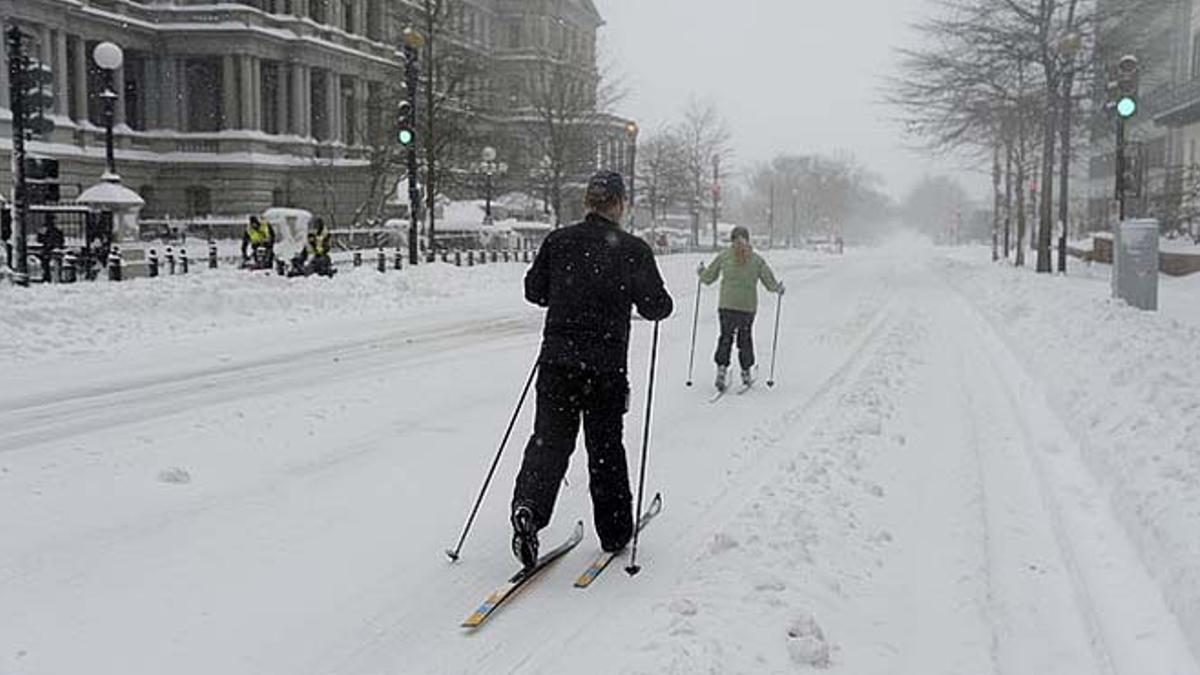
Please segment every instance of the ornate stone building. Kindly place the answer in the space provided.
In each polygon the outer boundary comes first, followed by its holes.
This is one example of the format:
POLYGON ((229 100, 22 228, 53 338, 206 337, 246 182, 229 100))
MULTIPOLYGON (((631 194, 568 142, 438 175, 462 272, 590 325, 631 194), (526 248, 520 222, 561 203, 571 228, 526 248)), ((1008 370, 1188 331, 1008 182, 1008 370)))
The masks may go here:
MULTIPOLYGON (((398 50, 405 25, 421 28, 424 0, 249 0, 219 3, 197 0, 0 0, 0 19, 6 27, 16 24, 35 39, 33 51, 54 70, 54 136, 29 144, 32 153, 60 158, 64 201, 100 177, 103 165, 102 93, 105 75, 92 63, 91 50, 99 41, 114 41, 125 50, 125 65, 115 76, 117 163, 125 183, 147 199, 146 216, 242 215, 274 206, 293 206, 333 215, 344 224, 366 196, 372 140, 385 137, 394 120, 380 105, 403 77, 398 50)), ((595 96, 596 30, 604 23, 590 0, 443 0, 440 43, 471 53, 482 66, 456 92, 482 135, 495 137, 493 145, 511 150, 514 171, 533 171, 517 150, 527 147, 528 88, 533 65, 548 59, 567 58, 579 72, 578 96, 595 96)), ((7 63, 0 63, 0 190, 11 188, 7 63)), ((623 121, 606 117, 596 156, 597 165, 624 166, 623 121)))

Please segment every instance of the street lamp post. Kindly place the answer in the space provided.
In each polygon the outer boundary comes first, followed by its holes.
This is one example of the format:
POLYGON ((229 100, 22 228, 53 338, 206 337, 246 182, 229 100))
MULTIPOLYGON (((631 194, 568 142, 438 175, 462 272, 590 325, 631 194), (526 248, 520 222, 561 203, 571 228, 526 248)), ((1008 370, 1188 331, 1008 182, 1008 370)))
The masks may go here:
POLYGON ((482 158, 480 169, 485 177, 486 192, 485 213, 485 222, 489 224, 493 223, 492 206, 494 183, 494 177, 498 174, 502 175, 507 172, 507 165, 503 163, 497 163, 497 151, 491 146, 484 148, 481 154, 482 158))
POLYGON ((103 115, 105 124, 106 170, 106 176, 118 176, 115 161, 113 129, 114 125, 115 105, 119 97, 118 93, 114 91, 114 72, 123 66, 123 51, 119 46, 111 42, 102 42, 93 49, 93 58, 97 66, 106 72, 106 83, 105 90, 100 95, 104 102, 104 110, 103 115))
POLYGON ((639 130, 637 123, 631 121, 626 126, 626 131, 630 149, 629 170, 630 181, 629 196, 629 228, 631 233, 636 233, 636 164, 637 142, 639 130))

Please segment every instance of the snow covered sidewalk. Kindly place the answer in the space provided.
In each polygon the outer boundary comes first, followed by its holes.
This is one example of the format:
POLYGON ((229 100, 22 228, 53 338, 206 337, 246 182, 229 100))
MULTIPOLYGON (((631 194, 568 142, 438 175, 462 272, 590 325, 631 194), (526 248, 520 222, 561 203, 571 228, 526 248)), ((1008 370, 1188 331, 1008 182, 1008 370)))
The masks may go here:
POLYGON ((1200 362, 1195 356, 1200 340, 1200 278, 1162 279, 1162 310, 1142 313, 1110 298, 1106 266, 1075 267, 1068 278, 1038 276, 1029 271, 987 265, 985 252, 958 252, 942 263, 942 275, 968 298, 1046 392, 1045 409, 1063 420, 1081 450, 1084 464, 1101 483, 1100 503, 1111 508, 1134 542, 1143 561, 1154 574, 1160 591, 1180 620, 1194 653, 1200 653, 1200 523, 1200 362))

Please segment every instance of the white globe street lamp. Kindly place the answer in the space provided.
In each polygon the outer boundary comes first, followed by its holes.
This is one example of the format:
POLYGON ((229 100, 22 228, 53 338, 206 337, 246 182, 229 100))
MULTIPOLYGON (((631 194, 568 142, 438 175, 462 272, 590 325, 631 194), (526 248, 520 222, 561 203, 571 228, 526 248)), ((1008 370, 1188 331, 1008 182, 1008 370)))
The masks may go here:
POLYGON ((104 102, 104 117, 106 133, 105 137, 106 159, 106 175, 117 176, 115 161, 113 132, 114 118, 114 107, 119 95, 114 90, 114 72, 123 66, 123 51, 119 46, 111 42, 102 42, 95 47, 92 55, 96 65, 106 72, 106 84, 105 91, 100 94, 104 102))

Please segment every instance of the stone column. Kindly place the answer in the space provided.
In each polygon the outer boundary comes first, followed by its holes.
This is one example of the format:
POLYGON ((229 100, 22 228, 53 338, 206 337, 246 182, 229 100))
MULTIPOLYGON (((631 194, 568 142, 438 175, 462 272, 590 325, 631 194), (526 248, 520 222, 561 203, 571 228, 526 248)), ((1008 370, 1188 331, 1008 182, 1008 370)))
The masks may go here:
POLYGON ((365 145, 369 142, 368 133, 368 110, 370 99, 370 91, 369 82, 364 79, 358 79, 356 82, 356 137, 354 143, 360 145, 365 145))
POLYGON ((85 39, 80 36, 71 36, 74 44, 74 74, 72 87, 75 94, 73 116, 77 123, 85 123, 88 119, 89 105, 88 77, 87 79, 88 59, 85 39))
POLYGON ((309 4, 308 0, 292 0, 292 15, 303 18, 309 16, 309 4))
POLYGON ((312 138, 312 68, 297 63, 292 68, 292 92, 293 100, 292 131, 301 138, 312 138))
POLYGON ((274 66, 275 70, 276 84, 275 109, 274 109, 276 133, 280 135, 286 135, 288 131, 289 91, 289 69, 286 64, 279 62, 274 66))
POLYGON ((53 67, 54 59, 54 45, 53 32, 49 26, 41 26, 38 30, 38 59, 43 63, 53 67))
POLYGON ((55 114, 68 118, 70 114, 70 96, 68 82, 67 34, 59 29, 54 34, 54 64, 55 114))
POLYGON ((352 0, 354 4, 352 9, 354 10, 352 32, 357 35, 365 36, 367 32, 366 28, 367 12, 367 4, 366 0, 352 0))
POLYGON ((292 124, 290 130, 293 134, 302 137, 307 137, 308 116, 306 116, 305 101, 306 81, 304 71, 304 66, 298 63, 292 63, 291 68, 292 73, 291 80, 291 118, 292 124))
POLYGON ((253 77, 254 71, 253 57, 246 55, 238 56, 240 87, 239 93, 240 101, 240 128, 250 130, 257 129, 257 119, 255 118, 254 91, 253 77))
POLYGON ((253 127, 257 130, 261 130, 265 128, 264 120, 265 116, 263 90, 263 62, 261 58, 257 57, 252 57, 252 98, 254 113, 253 118, 253 127))
POLYGON ((115 100, 114 113, 114 125, 118 126, 126 124, 126 111, 125 84, 124 65, 122 67, 112 71, 113 79, 113 87, 117 96, 115 100))
POLYGON ((329 129, 328 140, 333 143, 342 140, 341 112, 342 108, 341 97, 340 75, 332 70, 326 72, 325 82, 326 86, 326 113, 329 129))
POLYGON ((222 127, 225 131, 239 128, 238 83, 236 61, 234 55, 225 55, 222 59, 222 112, 223 122, 222 127))

